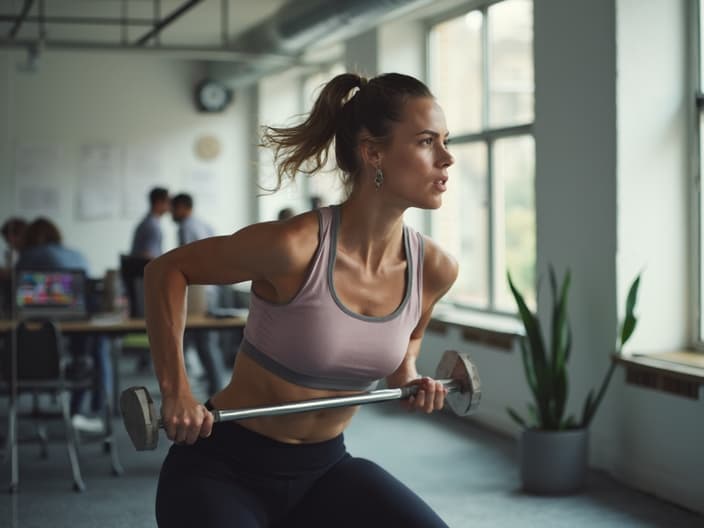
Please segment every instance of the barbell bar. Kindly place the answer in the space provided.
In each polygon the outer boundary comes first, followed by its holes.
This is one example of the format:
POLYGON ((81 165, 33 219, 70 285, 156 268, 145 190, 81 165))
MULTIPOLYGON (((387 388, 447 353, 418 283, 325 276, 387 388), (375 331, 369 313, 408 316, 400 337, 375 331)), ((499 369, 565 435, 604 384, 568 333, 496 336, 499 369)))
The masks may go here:
MULTIPOLYGON (((211 410, 215 422, 224 422, 266 416, 284 415, 409 398, 417 393, 420 388, 416 385, 397 388, 376 390, 349 396, 322 398, 279 404, 229 410, 211 410)), ((480 381, 477 370, 467 354, 454 351, 446 351, 436 369, 436 379, 447 389, 446 402, 455 414, 462 416, 468 415, 478 407, 481 397, 480 381)), ((140 451, 156 449, 158 442, 158 430, 164 426, 155 409, 153 400, 146 387, 136 386, 125 389, 120 395, 120 408, 126 430, 136 450, 140 451)))

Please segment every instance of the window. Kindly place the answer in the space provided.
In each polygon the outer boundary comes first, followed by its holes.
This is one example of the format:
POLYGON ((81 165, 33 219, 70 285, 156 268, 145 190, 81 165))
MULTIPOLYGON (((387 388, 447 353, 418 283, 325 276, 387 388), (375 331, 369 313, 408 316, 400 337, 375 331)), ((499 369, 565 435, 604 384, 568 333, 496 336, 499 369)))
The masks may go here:
POLYGON ((428 74, 430 86, 444 110, 451 135, 451 149, 456 161, 450 172, 450 185, 441 208, 431 213, 430 223, 432 236, 460 262, 460 276, 446 298, 457 305, 495 312, 515 312, 515 304, 508 288, 506 272, 510 271, 514 281, 531 305, 535 305, 535 262, 536 258, 534 177, 535 167, 532 127, 534 108, 532 0, 505 0, 500 2, 488 1, 483 6, 453 18, 435 21, 431 26, 428 37, 428 74))

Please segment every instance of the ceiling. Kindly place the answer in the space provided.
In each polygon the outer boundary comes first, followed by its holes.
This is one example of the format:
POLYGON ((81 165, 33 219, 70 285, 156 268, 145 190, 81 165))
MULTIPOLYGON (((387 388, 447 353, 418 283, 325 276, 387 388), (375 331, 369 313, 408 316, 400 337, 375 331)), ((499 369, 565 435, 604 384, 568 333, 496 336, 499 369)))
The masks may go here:
POLYGON ((170 55, 175 58, 200 60, 206 63, 211 74, 230 83, 248 84, 265 74, 302 64, 302 54, 312 47, 319 51, 312 62, 330 62, 332 55, 339 59, 336 43, 374 27, 387 18, 445 2, 426 0, 0 0, 0 48, 27 50, 28 71, 44 51, 92 51, 170 55))
POLYGON ((49 48, 55 43, 66 47, 71 44, 79 47, 92 45, 113 46, 134 46, 185 49, 212 49, 225 48, 235 36, 274 14, 287 1, 283 0, 0 0, 0 47, 19 46, 25 43, 43 40, 49 48), (156 21, 168 21, 154 38, 141 41, 151 31, 156 21), (19 25, 17 18, 25 14, 19 25), (177 15, 169 22, 169 16, 177 15))

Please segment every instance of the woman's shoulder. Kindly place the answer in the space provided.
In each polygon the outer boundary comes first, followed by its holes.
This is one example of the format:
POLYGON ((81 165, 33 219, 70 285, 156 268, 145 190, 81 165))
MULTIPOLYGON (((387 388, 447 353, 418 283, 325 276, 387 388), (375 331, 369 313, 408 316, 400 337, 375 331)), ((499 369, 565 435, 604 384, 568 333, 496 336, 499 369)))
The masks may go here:
POLYGON ((444 294, 452 285, 455 281, 458 275, 459 267, 455 258, 437 244, 434 240, 427 236, 421 235, 424 247, 423 272, 424 289, 430 292, 434 292, 440 295, 444 294))
POLYGON ((264 247, 262 249, 272 257, 277 259, 286 269, 297 268, 303 266, 307 266, 318 245, 319 231, 319 216, 315 210, 298 215, 286 220, 279 221, 263 222, 250 226, 251 233, 264 247))
POLYGON ((280 231, 279 235, 285 244, 294 249, 302 245, 308 245, 313 244, 317 246, 319 236, 320 216, 319 211, 309 211, 292 217, 286 220, 278 221, 280 231))

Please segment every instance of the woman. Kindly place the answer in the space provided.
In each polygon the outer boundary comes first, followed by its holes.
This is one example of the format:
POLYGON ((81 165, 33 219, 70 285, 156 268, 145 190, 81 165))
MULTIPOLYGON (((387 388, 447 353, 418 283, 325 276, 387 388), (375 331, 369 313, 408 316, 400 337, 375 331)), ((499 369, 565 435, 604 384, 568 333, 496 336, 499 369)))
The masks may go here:
POLYGON ((342 434, 357 408, 344 408, 215 424, 207 408, 230 409, 356 393, 373 387, 377 379, 385 378, 389 386, 420 385, 418 394, 405 405, 429 413, 442 407, 446 391, 437 381, 419 377, 414 363, 434 304, 451 286, 457 275, 457 263, 430 240, 403 225, 402 214, 407 207, 439 208, 446 187, 447 170, 454 160, 448 151, 445 116, 426 86, 415 78, 391 73, 367 81, 356 74, 341 74, 325 85, 306 121, 292 128, 268 128, 264 141, 277 153, 279 184, 302 169, 311 175, 323 167, 334 139, 336 160, 350 192, 342 206, 308 212, 285 221, 254 224, 226 237, 213 237, 175 250, 151 262, 145 270, 147 324, 155 368, 162 395, 162 417, 168 437, 174 441, 162 469, 157 493, 156 516, 161 527, 184 526, 290 527, 399 526, 447 526, 419 497, 375 464, 346 454, 342 434), (241 282, 252 280, 250 314, 230 384, 203 405, 194 399, 188 384, 181 351, 185 316, 185 290, 188 284, 241 282))

